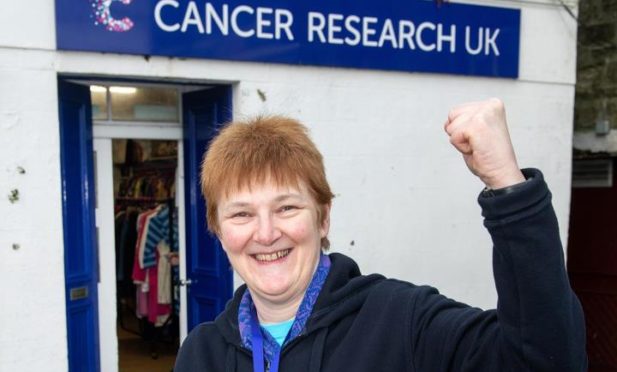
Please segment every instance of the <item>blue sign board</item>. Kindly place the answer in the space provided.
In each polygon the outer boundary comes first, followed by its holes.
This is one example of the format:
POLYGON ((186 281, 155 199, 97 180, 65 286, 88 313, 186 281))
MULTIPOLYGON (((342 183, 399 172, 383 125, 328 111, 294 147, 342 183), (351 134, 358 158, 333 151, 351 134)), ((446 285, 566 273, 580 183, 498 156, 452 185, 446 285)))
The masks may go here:
POLYGON ((520 24, 520 10, 495 7, 416 0, 324 0, 302 1, 267 0, 56 0, 56 29, 58 49, 151 55, 281 63, 292 64, 456 74, 516 78, 518 74, 520 24))

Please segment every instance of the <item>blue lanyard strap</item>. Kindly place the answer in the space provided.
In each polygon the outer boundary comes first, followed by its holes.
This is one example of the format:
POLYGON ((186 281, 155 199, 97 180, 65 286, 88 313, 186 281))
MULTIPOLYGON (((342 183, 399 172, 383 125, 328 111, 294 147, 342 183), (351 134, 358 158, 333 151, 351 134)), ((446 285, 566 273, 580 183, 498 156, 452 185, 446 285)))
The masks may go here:
MULTIPOLYGON (((258 320, 257 314, 254 306, 252 306, 251 313, 251 336, 252 346, 253 368, 254 372, 264 372, 264 358, 263 337, 258 320)), ((279 364, 280 348, 277 348, 273 356, 273 359, 270 364, 269 372, 278 372, 279 364)))
MULTIPOLYGON (((270 340, 262 334, 257 315, 249 290, 247 289, 243 295, 238 311, 238 322, 240 335, 243 346, 253 350, 253 363, 255 372, 265 372, 264 359, 270 359, 269 372, 278 372, 279 366, 281 348, 274 340, 270 340)), ((313 307, 324 284, 328 275, 331 265, 330 258, 326 254, 321 254, 317 269, 311 281, 298 310, 295 315, 295 319, 285 341, 289 342, 301 334, 312 311, 313 307)))

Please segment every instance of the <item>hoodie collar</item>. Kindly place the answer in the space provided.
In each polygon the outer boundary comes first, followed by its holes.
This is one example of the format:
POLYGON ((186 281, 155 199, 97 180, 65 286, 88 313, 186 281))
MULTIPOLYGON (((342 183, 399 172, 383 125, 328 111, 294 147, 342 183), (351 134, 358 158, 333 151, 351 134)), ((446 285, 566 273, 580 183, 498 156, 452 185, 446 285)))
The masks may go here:
MULTIPOLYGON (((303 334, 308 334, 320 328, 326 327, 348 314, 358 309, 362 304, 370 288, 379 281, 384 280, 383 276, 375 274, 362 277, 358 265, 350 258, 340 253, 332 253, 324 256, 329 258, 331 265, 325 281, 318 294, 314 296, 314 303, 304 326, 303 334)), ((242 285, 235 291, 234 296, 227 304, 225 310, 216 318, 215 323, 223 336, 228 342, 246 350, 240 334, 239 319, 239 308, 244 294, 248 292, 246 285, 242 285)), ((289 338, 286 343, 289 343, 289 338)))
MULTIPOLYGON (((327 255, 321 254, 318 265, 295 316, 295 319, 283 345, 297 337, 302 332, 329 273, 331 264, 330 258, 327 255)), ((238 326, 242 345, 247 349, 252 350, 251 334, 251 315, 254 304, 249 290, 245 289, 238 308, 238 326)), ((276 351, 280 348, 278 344, 270 334, 261 330, 264 337, 264 350, 266 359, 271 360, 276 351)))

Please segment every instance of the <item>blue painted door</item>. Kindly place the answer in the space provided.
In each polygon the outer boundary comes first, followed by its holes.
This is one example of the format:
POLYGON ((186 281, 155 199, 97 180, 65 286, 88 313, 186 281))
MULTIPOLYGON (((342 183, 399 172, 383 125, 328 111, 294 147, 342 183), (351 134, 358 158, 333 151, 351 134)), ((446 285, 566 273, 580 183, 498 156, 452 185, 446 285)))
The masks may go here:
POLYGON ((225 254, 217 238, 207 232, 206 211, 200 185, 200 167, 203 156, 209 142, 223 123, 231 120, 231 87, 224 86, 183 94, 184 148, 186 219, 186 256, 188 287, 187 316, 189 331, 201 322, 213 320, 224 308, 226 302, 231 298, 233 281, 232 270, 225 254))
POLYGON ((95 206, 90 92, 88 86, 74 84, 60 79, 58 83, 61 151, 62 192, 66 308, 69 367, 69 372, 100 371, 97 298, 98 266, 96 250, 95 206))

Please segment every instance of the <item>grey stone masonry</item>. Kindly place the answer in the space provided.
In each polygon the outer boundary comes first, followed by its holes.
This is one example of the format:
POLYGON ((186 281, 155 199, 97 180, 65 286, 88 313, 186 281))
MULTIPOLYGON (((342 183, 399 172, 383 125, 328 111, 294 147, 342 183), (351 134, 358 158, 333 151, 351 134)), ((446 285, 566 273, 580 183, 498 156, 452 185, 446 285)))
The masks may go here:
POLYGON ((587 131, 594 130, 597 120, 608 120, 612 129, 617 129, 617 0, 581 0, 579 3, 577 61, 577 75, 575 105, 575 116, 574 131, 587 131))

